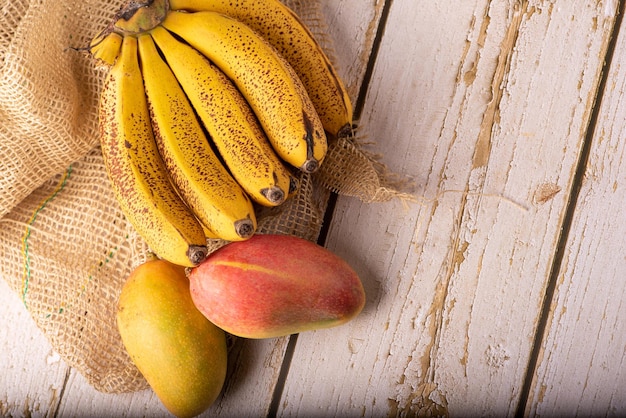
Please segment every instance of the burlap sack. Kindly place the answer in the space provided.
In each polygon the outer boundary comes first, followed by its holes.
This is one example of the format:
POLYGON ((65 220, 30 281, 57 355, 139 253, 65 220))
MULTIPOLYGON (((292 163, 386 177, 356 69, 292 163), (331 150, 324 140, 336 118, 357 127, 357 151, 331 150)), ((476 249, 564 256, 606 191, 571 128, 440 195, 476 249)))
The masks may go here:
MULTIPOLYGON (((18 295, 36 323, 65 361, 84 375, 96 389, 106 392, 132 391, 145 388, 146 383, 125 352, 115 324, 116 302, 125 279, 133 268, 144 261, 149 249, 124 218, 110 189, 98 145, 96 110, 99 92, 105 73, 96 67, 89 56, 72 48, 84 47, 95 34, 109 22, 124 0, 101 1, 23 0, 1 0, 0 37, 0 275, 18 295)), ((330 191, 358 197, 365 201, 386 200, 397 194, 387 187, 381 166, 361 150, 356 140, 348 138, 332 144, 326 161, 320 173, 313 176, 303 176, 299 193, 279 209, 264 209, 259 212, 259 233, 275 232, 291 234, 315 241, 319 234, 330 191)), ((318 37, 332 58, 332 47, 315 1, 286 0, 318 37)))

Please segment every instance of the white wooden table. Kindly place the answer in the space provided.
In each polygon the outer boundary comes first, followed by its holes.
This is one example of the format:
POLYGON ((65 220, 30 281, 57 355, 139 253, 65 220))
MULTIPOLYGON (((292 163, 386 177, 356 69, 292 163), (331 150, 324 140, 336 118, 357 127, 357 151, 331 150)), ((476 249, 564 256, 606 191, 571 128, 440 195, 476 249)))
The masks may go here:
MULTIPOLYGON (((357 105, 359 122, 368 129, 371 147, 393 171, 411 179, 422 201, 408 205, 397 202, 366 204, 352 198, 339 197, 325 245, 351 263, 364 281, 368 302, 360 317, 341 327, 279 339, 240 342, 231 354, 232 368, 222 397, 205 416, 406 416, 431 414, 457 416, 484 415, 625 415, 626 409, 626 232, 626 103, 626 24, 618 12, 623 3, 615 0, 496 1, 482 0, 341 0, 322 0, 336 46, 339 68, 357 105)), ((150 390, 119 396, 97 392, 73 369, 65 365, 31 321, 19 298, 0 280, 0 415, 57 417, 88 416, 154 417, 168 414, 150 390)))

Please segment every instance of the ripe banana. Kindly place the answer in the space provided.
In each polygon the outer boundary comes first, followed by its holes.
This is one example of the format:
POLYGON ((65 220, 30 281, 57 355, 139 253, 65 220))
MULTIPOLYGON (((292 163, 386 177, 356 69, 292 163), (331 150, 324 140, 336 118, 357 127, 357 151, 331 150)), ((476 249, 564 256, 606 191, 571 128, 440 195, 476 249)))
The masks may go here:
POLYGON ((230 241, 239 241, 251 237, 256 229, 256 220, 252 204, 248 197, 228 172, 212 149, 192 107, 173 73, 161 56, 150 34, 140 34, 139 38, 139 53, 145 87, 154 133, 159 150, 174 184, 181 195, 205 227, 221 238, 230 241))
POLYGON ((151 33, 153 38, 217 148, 226 165, 235 179, 254 201, 265 206, 276 206, 284 202, 296 182, 272 148, 257 120, 245 99, 228 78, 199 52, 176 38, 162 27, 156 27, 151 33))
POLYGON ((312 34, 296 14, 279 0, 170 0, 170 8, 174 10, 201 11, 211 11, 225 14, 243 22, 267 40, 292 66, 304 85, 327 132, 334 137, 350 134, 353 116, 353 109, 346 88, 326 55, 312 34))
POLYGON ((175 264, 186 266, 196 266, 207 256, 206 239, 200 224, 172 186, 154 140, 137 54, 137 39, 133 36, 124 36, 120 56, 109 72, 101 95, 99 113, 102 152, 107 172, 115 195, 126 217, 157 255, 175 264))
POLYGON ((91 42, 88 49, 94 58, 109 66, 114 64, 120 52, 123 38, 120 34, 110 31, 103 31, 94 38, 91 42))
POLYGON ((218 13, 205 11, 192 13, 170 11, 162 23, 164 27, 179 36, 206 56, 231 79, 246 98, 260 122, 275 150, 283 160, 305 172, 310 173, 316 171, 325 156, 327 149, 327 143, 324 129, 315 109, 304 87, 290 65, 260 36, 246 25, 234 19, 218 13))

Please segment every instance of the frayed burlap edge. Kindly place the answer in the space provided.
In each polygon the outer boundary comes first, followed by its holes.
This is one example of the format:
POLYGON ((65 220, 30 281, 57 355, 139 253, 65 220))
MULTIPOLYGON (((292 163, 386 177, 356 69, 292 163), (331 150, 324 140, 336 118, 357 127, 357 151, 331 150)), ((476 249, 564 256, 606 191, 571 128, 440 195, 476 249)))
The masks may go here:
POLYGON ((366 129, 360 127, 354 129, 353 135, 337 138, 330 143, 327 158, 328 163, 323 165, 315 176, 322 186, 340 195, 355 197, 366 203, 383 202, 395 199, 411 202, 415 201, 412 182, 388 170, 386 166, 380 161, 383 156, 368 152, 365 148, 366 129))

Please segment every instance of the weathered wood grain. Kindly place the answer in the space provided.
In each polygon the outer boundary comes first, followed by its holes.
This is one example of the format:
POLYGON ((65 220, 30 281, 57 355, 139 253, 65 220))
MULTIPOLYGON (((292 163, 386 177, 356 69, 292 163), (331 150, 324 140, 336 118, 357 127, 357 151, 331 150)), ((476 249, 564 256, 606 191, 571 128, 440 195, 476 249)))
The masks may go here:
POLYGON ((354 104, 357 99, 371 53, 373 44, 381 17, 385 0, 377 0, 369 2, 350 0, 337 1, 333 0, 320 0, 321 9, 324 15, 324 21, 328 28, 328 34, 332 44, 332 58, 349 91, 351 98, 354 104))
POLYGON ((624 93, 626 89, 626 27, 622 23, 602 100, 580 191, 575 204, 575 210, 556 286, 545 335, 527 409, 528 414, 546 416, 624 416, 626 412, 626 318, 626 258, 624 254, 626 235, 624 212, 626 205, 626 144, 624 140, 626 132, 626 113, 624 109, 624 93))
POLYGON ((516 410, 566 203, 589 118, 615 13, 616 3, 599 4, 595 1, 551 2, 438 2, 395 0, 392 5, 362 118, 385 163, 394 171, 412 177, 424 202, 407 206, 400 203, 368 204, 340 197, 329 236, 329 248, 349 260, 363 277, 369 299, 362 316, 342 328, 299 335, 280 412, 289 416, 315 414, 342 416, 377 416, 406 414, 449 413, 453 415, 512 415, 516 410))

